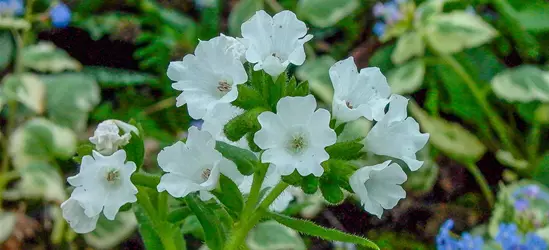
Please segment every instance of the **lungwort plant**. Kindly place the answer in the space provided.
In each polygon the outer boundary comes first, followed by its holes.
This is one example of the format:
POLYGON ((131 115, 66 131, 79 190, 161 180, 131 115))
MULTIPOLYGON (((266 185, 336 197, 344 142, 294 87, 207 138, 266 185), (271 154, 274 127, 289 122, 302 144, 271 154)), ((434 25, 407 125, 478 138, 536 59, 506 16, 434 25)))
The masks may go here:
POLYGON ((392 93, 385 77, 377 67, 358 69, 352 56, 336 63, 328 70, 334 90, 332 110, 317 107, 317 100, 310 93, 308 82, 298 82, 292 74, 294 67, 302 65, 306 58, 304 44, 312 39, 305 24, 290 11, 283 11, 271 16, 264 11, 259 11, 241 26, 241 37, 218 36, 206 41, 200 41, 193 54, 186 55, 181 61, 171 62, 167 70, 173 89, 183 92, 177 97, 176 107, 185 107, 194 120, 203 120, 202 128, 190 127, 186 138, 166 147, 158 154, 157 161, 162 174, 150 174, 141 169, 144 161, 144 131, 138 123, 107 120, 100 124, 90 139, 91 144, 81 146, 78 151, 79 173, 67 180, 74 189, 69 198, 61 204, 63 216, 77 234, 91 232, 102 219, 113 220, 120 211, 134 210, 139 230, 147 249, 186 249, 180 225, 188 218, 194 215, 201 226, 205 243, 209 249, 241 249, 257 227, 272 228, 272 220, 301 233, 339 242, 350 242, 371 249, 379 248, 367 239, 280 214, 292 199, 291 189, 299 188, 310 194, 320 191, 328 203, 337 204, 343 201, 347 192, 356 194, 367 212, 381 217, 384 210, 392 208, 407 195, 401 185, 408 179, 403 167, 415 172, 424 164, 414 156, 427 142, 429 135, 420 133, 418 123, 407 115, 408 99, 392 93), (347 124, 358 119, 367 119, 375 123, 367 136, 346 141, 341 135, 347 124), (380 155, 385 161, 365 166, 354 163, 366 154, 380 155))

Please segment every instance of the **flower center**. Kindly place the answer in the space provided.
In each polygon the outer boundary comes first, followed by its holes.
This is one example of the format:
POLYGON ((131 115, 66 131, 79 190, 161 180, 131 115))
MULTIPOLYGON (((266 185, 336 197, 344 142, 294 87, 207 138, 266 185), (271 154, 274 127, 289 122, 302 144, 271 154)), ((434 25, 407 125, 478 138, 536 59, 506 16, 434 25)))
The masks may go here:
POLYGON ((300 133, 295 135, 288 141, 287 148, 290 152, 294 154, 298 154, 302 152, 307 146, 307 141, 304 136, 304 135, 300 133))
POLYGON ((232 89, 231 85, 229 85, 227 81, 223 80, 218 82, 217 90, 223 93, 227 93, 228 92, 232 89))
POLYGON ((346 101, 346 105, 349 109, 353 109, 353 106, 350 101, 346 101))
POLYGON ((120 179, 120 174, 118 170, 113 169, 108 171, 105 178, 109 183, 113 183, 120 179))
POLYGON ((203 171, 201 175, 201 178, 205 181, 209 179, 211 172, 211 170, 210 169, 207 169, 203 170, 203 171))

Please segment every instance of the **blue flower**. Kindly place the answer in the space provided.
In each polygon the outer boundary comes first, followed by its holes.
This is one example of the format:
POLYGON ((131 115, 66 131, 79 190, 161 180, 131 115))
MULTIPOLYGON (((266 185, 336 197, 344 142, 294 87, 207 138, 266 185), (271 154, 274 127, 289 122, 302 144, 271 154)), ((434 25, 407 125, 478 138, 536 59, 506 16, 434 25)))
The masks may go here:
POLYGON ((520 243, 521 239, 521 238, 518 233, 518 229, 516 225, 514 224, 509 224, 501 223, 499 226, 499 230, 496 236, 495 240, 501 245, 504 250, 510 249, 514 246, 516 246, 520 243))
POLYGON ((383 3, 379 2, 377 2, 373 7, 373 11, 372 11, 374 16, 376 17, 380 17, 384 14, 385 10, 385 7, 383 3))
POLYGON ((0 0, 0 15, 22 15, 24 11, 24 7, 23 0, 0 0))
POLYGON ((481 250, 484 244, 482 237, 478 236, 474 236, 474 237, 468 233, 463 233, 461 239, 458 243, 459 247, 460 250, 481 250))
POLYGON ((372 30, 375 35, 379 37, 382 37, 385 32, 386 24, 382 22, 376 22, 372 30))
POLYGON ((71 12, 67 5, 61 2, 60 2, 49 11, 50 17, 51 17, 52 25, 57 28, 64 28, 68 26, 71 20, 71 12))
POLYGON ((533 233, 528 233, 527 235, 526 233, 525 240, 524 244, 528 250, 546 250, 548 247, 547 243, 541 238, 535 234, 533 233))
POLYGON ((451 219, 449 219, 443 223, 435 240, 436 242, 436 246, 437 250, 457 250, 459 247, 458 241, 455 239, 450 235, 450 231, 453 227, 455 222, 451 219))

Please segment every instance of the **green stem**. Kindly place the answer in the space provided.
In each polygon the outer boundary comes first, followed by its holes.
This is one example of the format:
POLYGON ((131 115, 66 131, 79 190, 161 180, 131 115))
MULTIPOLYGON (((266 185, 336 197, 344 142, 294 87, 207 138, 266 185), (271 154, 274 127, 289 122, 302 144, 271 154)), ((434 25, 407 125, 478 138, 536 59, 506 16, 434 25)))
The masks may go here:
POLYGON ((485 178, 482 174, 478 167, 475 163, 470 162, 465 164, 465 165, 468 170, 473 176, 480 187, 482 192, 491 208, 494 204, 494 196, 485 178))
POLYGON ((158 213, 159 219, 164 220, 166 220, 169 211, 168 208, 168 195, 166 191, 162 191, 164 192, 159 193, 158 200, 157 199, 158 205, 158 213))
POLYGON ((253 211, 253 210, 258 202, 261 188, 264 178, 266 174, 266 170, 260 169, 262 170, 254 172, 252 185, 247 199, 241 215, 241 218, 248 218, 249 216, 253 211))
POLYGON ((131 176, 131 180, 133 184, 140 186, 156 189, 160 181, 160 176, 155 175, 146 173, 147 172, 136 172, 131 176))
POLYGON ((535 164, 537 157, 541 134, 541 127, 540 123, 536 120, 532 126, 527 139, 528 143, 527 147, 528 159, 531 164, 535 164))
POLYGON ((241 225, 235 229, 234 233, 229 241, 225 247, 225 250, 235 250, 240 249, 244 242, 248 233, 260 220, 265 214, 265 211, 268 211, 268 208, 274 201, 288 186, 288 184, 284 182, 280 182, 274 187, 260 204, 258 208, 254 212, 250 218, 246 221, 243 221, 241 225))
POLYGON ((493 126, 496 133, 507 150, 511 152, 514 156, 518 158, 522 158, 520 151, 517 149, 508 135, 508 131, 505 123, 486 99, 484 95, 475 82, 472 78, 458 61, 450 55, 439 54, 439 57, 455 71, 462 79, 470 90, 473 96, 484 112, 492 126, 493 126))

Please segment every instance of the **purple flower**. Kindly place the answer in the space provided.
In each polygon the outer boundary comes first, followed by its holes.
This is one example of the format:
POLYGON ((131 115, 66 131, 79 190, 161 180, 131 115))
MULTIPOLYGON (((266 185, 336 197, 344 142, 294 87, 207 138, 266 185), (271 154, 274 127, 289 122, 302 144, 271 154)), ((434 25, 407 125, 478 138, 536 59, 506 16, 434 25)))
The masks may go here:
POLYGON ((380 17, 384 14, 385 10, 385 6, 381 2, 377 2, 373 7, 373 13, 374 17, 380 17))
POLYGON ((529 201, 525 199, 517 199, 514 204, 515 210, 522 212, 526 210, 529 206, 529 201))
POLYGON ((524 194, 531 198, 537 198, 540 193, 541 190, 539 186, 537 185, 528 185, 524 191, 524 194))
POLYGON ((389 2, 385 4, 385 21, 389 24, 391 24, 400 20, 401 20, 403 16, 399 8, 399 6, 397 3, 393 2, 389 2))
POLYGON ((386 27, 385 23, 381 22, 376 22, 372 30, 375 35, 379 37, 382 37, 385 32, 386 27))
POLYGON ((6 14, 11 15, 22 15, 24 11, 24 5, 22 0, 0 0, 0 15, 6 14))
POLYGON ((482 237, 478 236, 472 236, 468 233, 463 233, 461 239, 458 243, 459 247, 460 250, 481 250, 484 244, 482 237))
POLYGON ((67 5, 61 2, 60 1, 57 5, 52 8, 49 12, 52 21, 52 25, 57 28, 64 28, 68 26, 71 20, 71 12, 67 5))

